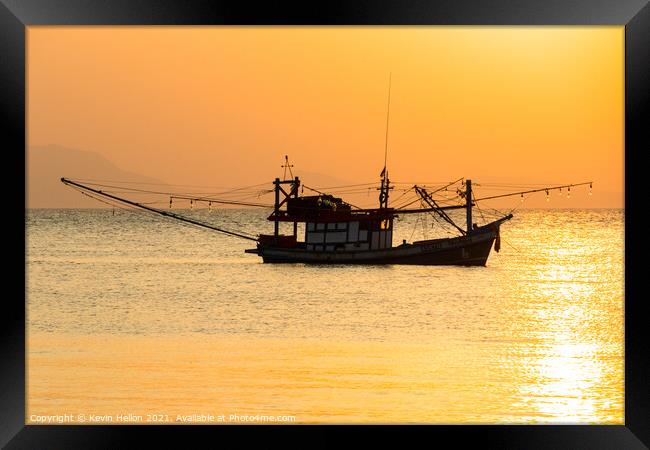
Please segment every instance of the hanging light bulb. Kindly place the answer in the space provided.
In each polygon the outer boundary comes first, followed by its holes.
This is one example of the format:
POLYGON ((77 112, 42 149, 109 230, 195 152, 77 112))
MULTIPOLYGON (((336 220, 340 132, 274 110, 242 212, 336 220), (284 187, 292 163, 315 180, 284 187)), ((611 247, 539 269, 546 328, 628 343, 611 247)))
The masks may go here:
POLYGON ((193 210, 193 201, 191 198, 190 203, 190 209, 193 210))
POLYGON ((171 210, 172 206, 172 198, 170 195, 169 207, 171 210))
POLYGON ((589 196, 592 196, 592 185, 590 182, 589 191, 589 196))
POLYGON ((524 201, 524 196, 522 192, 521 197, 521 203, 525 202, 524 201))
POLYGON ((570 197, 570 187, 568 187, 567 195, 567 199, 571 198, 570 197))
POLYGON ((562 196, 562 188, 559 189, 559 194, 557 195, 562 196))
POLYGON ((212 211, 211 202, 209 202, 209 211, 211 212, 212 211))
POLYGON ((546 193, 546 201, 549 202, 550 202, 549 192, 547 188, 546 193))

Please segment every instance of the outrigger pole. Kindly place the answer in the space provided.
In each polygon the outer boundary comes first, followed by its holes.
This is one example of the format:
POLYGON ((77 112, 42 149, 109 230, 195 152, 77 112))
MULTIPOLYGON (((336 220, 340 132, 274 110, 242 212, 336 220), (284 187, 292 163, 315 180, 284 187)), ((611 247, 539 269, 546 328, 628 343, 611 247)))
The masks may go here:
POLYGON ((521 191, 512 193, 497 195, 487 197, 483 197, 478 199, 474 199, 474 201, 481 201, 485 200, 505 197, 517 195, 521 195, 531 193, 555 190, 564 188, 568 188, 577 186, 588 185, 592 186, 593 181, 587 182, 557 186, 536 189, 525 191, 521 191))
POLYGON ((258 242, 258 239, 231 231, 223 229, 191 219, 165 211, 154 208, 135 202, 109 194, 100 190, 97 190, 73 181, 61 177, 61 182, 67 185, 73 186, 82 190, 92 192, 101 196, 109 198, 125 204, 149 211, 160 215, 209 229, 229 235, 258 242))

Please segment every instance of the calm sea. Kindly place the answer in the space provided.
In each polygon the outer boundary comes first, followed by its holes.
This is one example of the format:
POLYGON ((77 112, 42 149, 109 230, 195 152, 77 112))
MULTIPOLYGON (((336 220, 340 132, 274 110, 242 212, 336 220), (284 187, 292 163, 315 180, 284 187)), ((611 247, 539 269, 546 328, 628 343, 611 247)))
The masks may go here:
MULTIPOLYGON (((624 423, 624 212, 620 210, 521 210, 501 228, 501 252, 492 251, 486 267, 262 265, 260 257, 243 252, 255 244, 141 213, 105 210, 29 210, 26 215, 27 423, 42 421, 49 415, 79 423, 134 423, 190 421, 194 423, 292 421, 299 423, 624 423)), ((227 228, 271 232, 272 226, 258 210, 193 211, 193 215, 227 228)), ((430 228, 410 217, 396 223, 394 244, 434 236, 430 228)))

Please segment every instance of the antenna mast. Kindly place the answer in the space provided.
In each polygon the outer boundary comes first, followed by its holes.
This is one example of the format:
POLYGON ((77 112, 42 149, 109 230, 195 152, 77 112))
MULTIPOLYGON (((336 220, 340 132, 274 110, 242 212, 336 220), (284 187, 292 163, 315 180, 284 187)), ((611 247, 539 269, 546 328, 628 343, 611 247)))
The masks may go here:
POLYGON ((387 160, 388 136, 389 123, 390 101, 391 81, 392 75, 392 71, 389 75, 388 101, 387 108, 387 120, 386 124, 385 145, 385 151, 384 170, 384 174, 386 170, 387 160))
POLYGON ((286 173, 288 168, 289 170, 289 172, 292 178, 293 178, 292 170, 290 169, 294 166, 290 164, 289 165, 288 155, 285 155, 285 164, 281 166, 284 170, 283 179, 286 180, 286 173))
POLYGON ((381 179, 380 196, 379 195, 380 208, 388 208, 389 189, 391 189, 389 186, 389 181, 387 171, 387 159, 388 137, 389 122, 390 102, 391 81, 392 75, 392 71, 389 75, 388 102, 387 109, 387 120, 386 124, 385 145, 385 153, 384 166, 382 171, 380 175, 381 179))

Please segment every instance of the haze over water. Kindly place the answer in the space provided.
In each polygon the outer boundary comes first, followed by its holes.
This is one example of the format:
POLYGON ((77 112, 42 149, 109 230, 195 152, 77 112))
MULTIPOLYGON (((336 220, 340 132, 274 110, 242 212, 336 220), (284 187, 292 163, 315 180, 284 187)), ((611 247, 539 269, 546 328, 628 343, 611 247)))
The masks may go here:
MULTIPOLYGON (((492 252, 486 267, 262 265, 260 258, 243 252, 255 244, 166 221, 145 214, 106 210, 28 210, 26 222, 27 252, 27 424, 31 415, 88 414, 164 414, 174 423, 177 414, 258 414, 295 416, 297 423, 623 423, 624 385, 624 212, 620 210, 521 210, 501 228, 501 253, 492 252)), ((215 222, 229 229, 270 232, 273 227, 258 210, 221 210, 211 213, 215 222)), ((411 216, 396 223, 394 244, 423 238, 423 228, 411 216)), ((208 211, 193 211, 196 216, 207 217, 208 211)))

